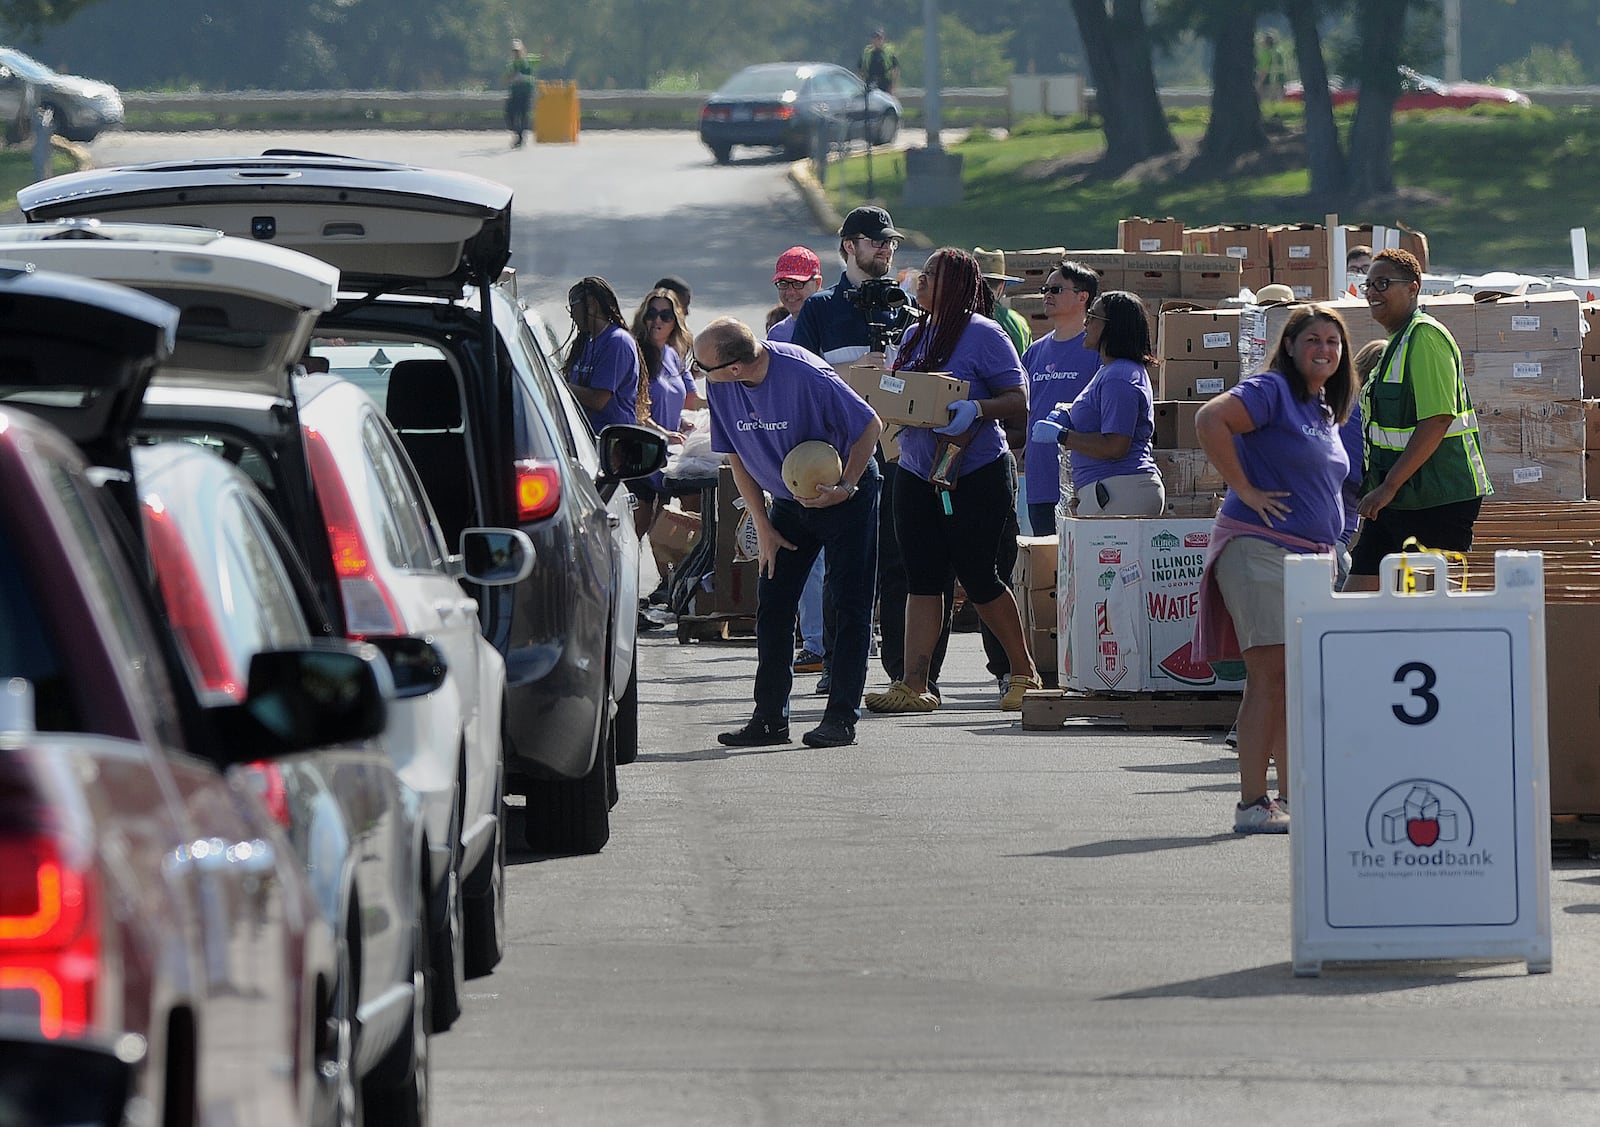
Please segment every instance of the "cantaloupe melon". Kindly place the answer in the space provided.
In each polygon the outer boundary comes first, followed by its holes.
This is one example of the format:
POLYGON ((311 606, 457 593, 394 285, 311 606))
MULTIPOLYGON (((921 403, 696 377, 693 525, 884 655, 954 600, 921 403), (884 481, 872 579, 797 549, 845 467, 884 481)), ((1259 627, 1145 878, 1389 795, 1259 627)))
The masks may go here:
POLYGON ((808 500, 817 497, 820 486, 835 485, 841 480, 842 464, 839 453, 828 443, 818 440, 810 440, 799 444, 790 451, 784 460, 781 471, 785 484, 796 499, 808 500))

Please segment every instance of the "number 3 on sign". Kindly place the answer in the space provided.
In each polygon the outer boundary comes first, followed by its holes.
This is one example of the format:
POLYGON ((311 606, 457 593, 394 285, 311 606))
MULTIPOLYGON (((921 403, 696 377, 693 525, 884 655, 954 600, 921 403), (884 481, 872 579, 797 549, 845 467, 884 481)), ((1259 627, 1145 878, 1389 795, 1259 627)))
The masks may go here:
POLYGON ((1414 661, 1402 665, 1393 676, 1394 683, 1408 686, 1412 700, 1391 706, 1393 713, 1400 722, 1413 726, 1427 725, 1438 716, 1440 709, 1439 699, 1432 691, 1437 682, 1437 676, 1433 668, 1426 663, 1414 661), (1411 711, 1416 704, 1420 704, 1420 711, 1411 711), (1414 683, 1410 682, 1413 676, 1420 679, 1414 683))

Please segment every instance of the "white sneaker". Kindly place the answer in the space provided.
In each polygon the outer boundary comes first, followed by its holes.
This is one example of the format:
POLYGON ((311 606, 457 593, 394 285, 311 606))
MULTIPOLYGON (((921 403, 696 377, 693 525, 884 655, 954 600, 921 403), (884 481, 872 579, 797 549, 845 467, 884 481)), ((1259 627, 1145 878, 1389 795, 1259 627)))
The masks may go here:
POLYGON ((1230 748, 1237 748, 1238 744, 1238 731, 1236 723, 1230 730, 1225 738, 1225 745, 1230 748))
POLYGON ((1248 805, 1236 805, 1234 832, 1245 834, 1286 834, 1290 830, 1290 815, 1267 795, 1248 805))

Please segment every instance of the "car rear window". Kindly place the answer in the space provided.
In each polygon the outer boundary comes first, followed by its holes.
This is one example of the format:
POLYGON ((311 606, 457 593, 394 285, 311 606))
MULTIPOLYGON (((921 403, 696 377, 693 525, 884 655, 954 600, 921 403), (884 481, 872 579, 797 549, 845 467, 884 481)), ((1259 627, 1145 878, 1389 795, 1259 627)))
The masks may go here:
POLYGON ((777 97, 790 90, 797 90, 801 84, 797 70, 791 67, 764 67, 748 69, 732 76, 717 92, 720 96, 743 97, 769 96, 777 97))
POLYGON ((7 530, 0 526, 0 681, 23 677, 32 684, 35 696, 36 726, 39 730, 60 731, 82 730, 57 647, 36 610, 39 605, 31 584, 14 552, 7 530))

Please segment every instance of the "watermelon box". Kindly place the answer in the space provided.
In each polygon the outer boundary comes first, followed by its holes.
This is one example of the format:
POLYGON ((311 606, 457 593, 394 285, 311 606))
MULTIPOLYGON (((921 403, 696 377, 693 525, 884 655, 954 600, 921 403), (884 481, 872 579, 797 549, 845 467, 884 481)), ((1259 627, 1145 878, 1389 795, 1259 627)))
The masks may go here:
POLYGON ((1238 691, 1237 669, 1226 669, 1221 679, 1209 664, 1193 660, 1191 642, 1198 605, 1200 580, 1210 537, 1211 520, 1190 518, 1068 519, 1061 523, 1058 612, 1058 666, 1061 685, 1078 690, 1109 692, 1186 691, 1238 691))

